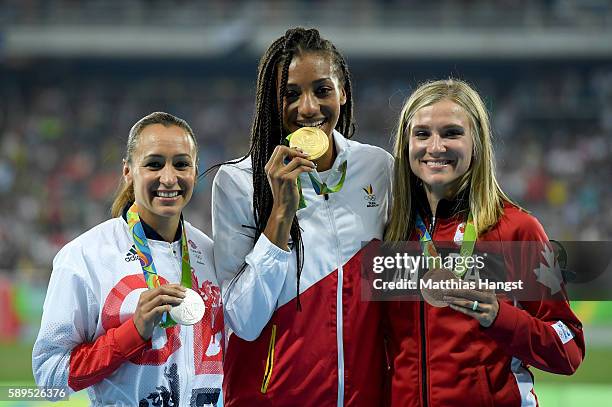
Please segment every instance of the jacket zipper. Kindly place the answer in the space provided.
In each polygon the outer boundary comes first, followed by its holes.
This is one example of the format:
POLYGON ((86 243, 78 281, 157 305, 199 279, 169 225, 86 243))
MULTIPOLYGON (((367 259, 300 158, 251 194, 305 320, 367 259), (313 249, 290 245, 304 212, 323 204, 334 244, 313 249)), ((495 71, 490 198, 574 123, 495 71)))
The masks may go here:
POLYGON ((421 368, 422 378, 421 376, 422 390, 423 398, 422 399, 424 407, 428 407, 427 386, 427 379, 426 356, 426 340, 425 317, 425 305, 424 301, 420 301, 420 319, 421 321, 420 326, 421 348, 421 368))
MULTIPOLYGON (((420 327, 420 335, 422 339, 421 344, 421 365, 422 377, 421 384, 422 382, 423 405, 424 407, 428 407, 428 396, 427 373, 427 367, 426 334, 427 333, 426 326, 426 321, 425 302, 420 300, 420 318, 421 322, 420 327)), ((431 237, 432 241, 436 223, 436 218, 434 215, 431 220, 430 230, 429 233, 431 237)))
POLYGON ((338 366, 338 395, 337 406, 342 407, 344 404, 344 360, 343 337, 343 305, 342 301, 343 285, 343 268, 341 262, 339 247, 340 247, 336 227, 329 203, 329 195, 325 193, 325 203, 332 230, 336 243, 336 250, 338 277, 336 303, 336 326, 337 330, 338 366))
MULTIPOLYGON (((180 336, 182 336, 183 350, 185 356, 186 366, 188 370, 195 366, 194 357, 195 359, 194 352, 189 350, 193 349, 193 338, 190 337, 190 330, 193 334, 193 326, 186 329, 177 324, 180 330, 180 336)), ((181 249, 175 250, 172 243, 169 243, 169 248, 170 256, 174 261, 173 263, 177 266, 177 270, 179 274, 179 284, 182 279, 182 257, 178 255, 181 249)), ((182 395, 186 395, 190 392, 188 390, 192 387, 191 378, 192 374, 188 374, 185 380, 182 395)))

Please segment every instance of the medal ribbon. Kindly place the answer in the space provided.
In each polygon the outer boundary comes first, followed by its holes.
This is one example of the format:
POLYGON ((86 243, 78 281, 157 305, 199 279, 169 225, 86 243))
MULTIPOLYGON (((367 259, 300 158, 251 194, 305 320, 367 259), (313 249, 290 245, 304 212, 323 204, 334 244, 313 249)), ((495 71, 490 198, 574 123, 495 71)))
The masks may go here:
MULTIPOLYGON (((129 209, 127 213, 127 222, 134 241, 134 244, 139 258, 145 281, 150 289, 156 288, 160 286, 159 277, 154 264, 152 256, 143 227, 138 214, 138 208, 135 202, 129 209)), ((181 227, 182 231, 181 238, 181 250, 182 254, 181 265, 181 285, 187 288, 192 288, 191 269, 185 229, 183 220, 181 218, 181 227)), ((176 322, 165 312, 159 325, 164 328, 168 328, 176 325, 176 322)))
MULTIPOLYGON (((417 213, 416 222, 416 231, 418 235, 423 254, 425 257, 434 259, 433 263, 435 268, 442 268, 442 260, 424 223, 420 215, 417 213)), ((466 258, 471 256, 473 252, 477 238, 477 235, 471 211, 466 222, 460 252, 461 258, 466 258)), ((458 277, 462 277, 467 271, 467 269, 460 273, 454 272, 458 277)))
MULTIPOLYGON (((333 186, 328 186, 325 182, 321 182, 319 178, 312 173, 308 172, 308 176, 315 192, 318 195, 324 195, 333 193, 337 192, 341 190, 345 181, 346 175, 347 165, 347 161, 345 161, 340 165, 339 169, 341 172, 341 177, 337 184, 333 186)), ((300 194, 299 205, 298 209, 304 209, 307 205, 303 196, 301 182, 300 178, 298 176, 297 183, 298 188, 300 194)), ((290 134, 286 139, 287 145, 291 138, 292 134, 290 134)))

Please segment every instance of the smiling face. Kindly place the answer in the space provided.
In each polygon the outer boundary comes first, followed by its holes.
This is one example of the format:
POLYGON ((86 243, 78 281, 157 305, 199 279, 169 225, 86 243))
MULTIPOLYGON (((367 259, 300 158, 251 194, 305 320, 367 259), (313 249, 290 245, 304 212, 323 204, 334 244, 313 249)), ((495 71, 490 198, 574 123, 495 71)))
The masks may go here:
MULTIPOLYGON (((320 52, 307 52, 294 56, 289 66, 283 117, 283 127, 289 134, 302 127, 317 127, 321 129, 330 137, 339 119, 341 106, 346 103, 346 93, 334 67, 330 56, 320 52)), ((280 68, 278 82, 280 84, 280 68)))
POLYGON ((183 129, 174 125, 167 127, 161 124, 153 124, 143 128, 139 136, 136 148, 129 163, 124 163, 123 173, 126 183, 133 183, 135 200, 138 207, 139 216, 149 225, 159 232, 159 228, 170 223, 178 225, 181 212, 191 198, 197 174, 196 167, 196 148, 191 136, 183 129))
POLYGON ((444 99, 433 104, 419 109, 411 122, 408 146, 410 167, 412 171, 426 186, 428 190, 438 191, 445 195, 453 192, 454 182, 466 173, 470 167, 473 150, 473 139, 468 116, 462 107, 448 99, 444 99))

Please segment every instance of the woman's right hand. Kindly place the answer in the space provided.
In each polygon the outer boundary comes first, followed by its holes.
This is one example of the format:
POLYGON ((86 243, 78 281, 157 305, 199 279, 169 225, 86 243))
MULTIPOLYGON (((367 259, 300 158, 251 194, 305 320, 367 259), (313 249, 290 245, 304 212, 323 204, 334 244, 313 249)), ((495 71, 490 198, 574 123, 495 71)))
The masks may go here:
POLYGON ((270 241, 280 247, 288 249, 287 245, 292 221, 298 208, 300 192, 297 186, 297 179, 301 173, 314 171, 315 167, 314 163, 306 158, 309 156, 300 150, 278 145, 275 149, 264 168, 270 185, 274 201, 272 210, 264 233, 270 241))
POLYGON ((152 289, 147 290, 141 293, 133 318, 135 326, 141 337, 145 340, 149 340, 152 335, 154 327, 160 322, 164 312, 169 312, 173 305, 179 305, 185 296, 186 289, 179 284, 168 284, 152 289))
POLYGON ((309 156, 300 150, 281 145, 278 145, 273 152, 269 160, 264 168, 270 185, 274 201, 273 208, 283 212, 292 220, 298 208, 299 202, 299 191, 297 187, 297 179, 301 173, 314 171, 315 167, 314 163, 306 158, 309 156))

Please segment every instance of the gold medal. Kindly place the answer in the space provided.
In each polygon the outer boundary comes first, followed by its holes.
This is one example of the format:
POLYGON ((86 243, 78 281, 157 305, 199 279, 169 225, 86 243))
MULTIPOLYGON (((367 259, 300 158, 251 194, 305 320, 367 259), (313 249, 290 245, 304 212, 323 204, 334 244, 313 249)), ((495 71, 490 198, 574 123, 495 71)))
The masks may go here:
MULTIPOLYGON (((430 270, 424 274, 422 278, 423 282, 431 280, 433 284, 436 283, 449 280, 458 279, 452 271, 442 268, 436 268, 430 270)), ((444 295, 441 289, 437 289, 421 288, 421 294, 426 302, 435 307, 445 307, 449 305, 443 300, 444 295)))
POLYGON ((308 160, 316 160, 325 154, 329 146, 329 139, 325 132, 318 128, 310 127, 303 127, 292 133, 289 143, 289 148, 298 148, 308 155, 308 160))

